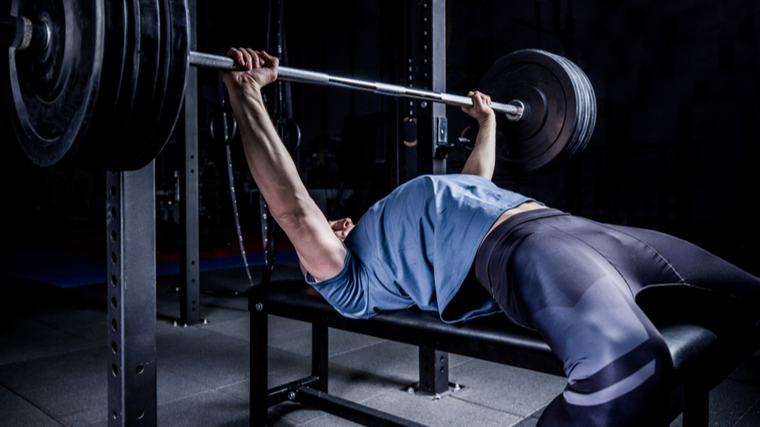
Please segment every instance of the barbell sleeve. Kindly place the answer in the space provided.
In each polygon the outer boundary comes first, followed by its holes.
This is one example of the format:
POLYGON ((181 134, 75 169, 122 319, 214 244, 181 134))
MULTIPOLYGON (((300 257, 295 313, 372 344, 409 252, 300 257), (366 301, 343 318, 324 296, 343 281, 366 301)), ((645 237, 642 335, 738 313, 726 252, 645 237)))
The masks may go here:
MULTIPOLYGON (((337 87, 373 92, 378 94, 437 102, 455 106, 473 106, 472 99, 468 97, 404 87, 399 85, 395 85, 334 76, 325 73, 309 71, 281 66, 278 70, 278 79, 289 81, 337 87)), ((240 69, 232 58, 191 51, 189 57, 189 65, 225 71, 231 71, 240 69)), ((524 111, 523 104, 518 101, 513 101, 507 104, 493 102, 491 107, 495 112, 504 113, 511 120, 515 121, 520 119, 524 111)))

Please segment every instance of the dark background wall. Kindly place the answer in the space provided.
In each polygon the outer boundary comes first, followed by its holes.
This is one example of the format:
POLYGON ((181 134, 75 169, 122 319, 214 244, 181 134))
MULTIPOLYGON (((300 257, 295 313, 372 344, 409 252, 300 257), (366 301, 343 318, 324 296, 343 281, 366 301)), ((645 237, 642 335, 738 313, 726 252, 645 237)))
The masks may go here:
MULTIPOLYGON (((755 219, 755 202, 760 194, 760 179, 756 172, 760 158, 760 110, 756 101, 760 95, 760 3, 753 0, 677 0, 663 1, 541 0, 513 2, 490 0, 449 0, 447 18, 447 92, 463 94, 474 87, 495 59, 521 48, 538 48, 569 57, 587 73, 595 89, 598 103, 597 127, 589 147, 562 169, 517 177, 499 163, 495 179, 499 185, 533 196, 552 206, 602 221, 662 230, 696 242, 755 273, 760 273, 760 227, 755 219)), ((404 180, 405 151, 395 130, 405 116, 398 100, 369 94, 304 85, 292 86, 294 117, 303 131, 298 163, 310 188, 353 188, 355 196, 330 208, 332 214, 356 214, 404 180)), ((424 1, 381 0, 310 2, 285 1, 285 25, 289 66, 390 83, 403 83, 406 32, 402 10, 423 5, 424 1)), ((40 170, 31 166, 10 142, 0 170, 4 209, 17 227, 64 226, 67 222, 56 218, 69 213, 96 227, 101 221, 101 178, 99 173, 61 169, 40 170)), ((220 54, 229 46, 266 46, 268 1, 253 1, 257 14, 244 15, 235 2, 199 2, 199 49, 220 54)), ((171 188, 177 148, 169 144, 159 162, 164 184, 171 188)), ((451 137, 471 123, 457 108, 447 108, 451 137)), ((204 140, 201 153, 215 164, 221 163, 222 148, 204 140)), ((216 73, 203 72, 200 79, 210 94, 218 81, 216 73)), ((452 153, 448 170, 461 170, 465 153, 452 153)), ((218 176, 219 168, 211 167, 207 176, 218 176)), ((245 171, 243 162, 236 160, 237 169, 245 171)), ((13 142, 5 129, 3 141, 13 142)))

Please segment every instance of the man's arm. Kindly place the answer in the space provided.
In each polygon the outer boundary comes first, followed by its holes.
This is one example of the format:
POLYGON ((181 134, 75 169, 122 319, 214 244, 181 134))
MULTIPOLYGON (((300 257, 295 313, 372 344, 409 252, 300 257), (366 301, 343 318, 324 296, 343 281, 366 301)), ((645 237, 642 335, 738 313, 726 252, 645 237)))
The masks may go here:
POLYGON ((473 100, 473 107, 462 107, 463 111, 477 120, 480 127, 473 149, 468 158, 462 171, 463 174, 469 174, 478 175, 490 180, 492 179, 495 166, 496 132, 496 123, 494 111, 490 108, 491 102, 490 97, 476 91, 468 94, 473 100))
POLYGON ((324 215, 309 195, 287 150, 280 139, 267 113, 260 90, 267 84, 276 80, 278 59, 263 52, 259 53, 250 49, 233 49, 227 54, 247 70, 225 73, 223 79, 229 90, 231 105, 238 122, 247 162, 253 177, 267 203, 274 218, 291 240, 304 267, 318 280, 325 280, 338 274, 342 269, 346 254, 346 249, 332 231, 324 215))

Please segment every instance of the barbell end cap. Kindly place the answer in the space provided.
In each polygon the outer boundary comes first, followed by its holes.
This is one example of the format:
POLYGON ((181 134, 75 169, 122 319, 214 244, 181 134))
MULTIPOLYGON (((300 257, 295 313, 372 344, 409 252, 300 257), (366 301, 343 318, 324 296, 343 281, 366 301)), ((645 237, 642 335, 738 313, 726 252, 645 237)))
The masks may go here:
POLYGON ((32 24, 30 21, 30 43, 34 41, 35 47, 40 53, 44 55, 49 49, 51 43, 52 35, 51 23, 48 17, 44 16, 39 22, 32 24))
POLYGON ((527 106, 522 102, 518 100, 512 100, 506 104, 514 106, 517 108, 517 112, 513 114, 509 113, 505 113, 506 117, 511 121, 516 122, 521 120, 527 116, 528 110, 527 106))

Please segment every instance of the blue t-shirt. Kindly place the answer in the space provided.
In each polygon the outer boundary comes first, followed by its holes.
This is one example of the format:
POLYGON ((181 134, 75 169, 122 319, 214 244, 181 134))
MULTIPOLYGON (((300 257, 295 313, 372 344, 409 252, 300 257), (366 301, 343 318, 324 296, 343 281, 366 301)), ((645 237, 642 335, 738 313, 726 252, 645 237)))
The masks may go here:
POLYGON ((416 178, 398 187, 389 195, 372 206, 345 239, 347 253, 342 271, 332 278, 316 283, 308 272, 305 279, 316 289, 344 316, 354 318, 369 318, 380 311, 403 309, 415 303, 421 310, 438 311, 443 322, 451 323, 498 312, 498 307, 484 288, 477 284, 459 292, 471 268, 478 249, 488 230, 503 212, 532 199, 498 187, 487 179, 475 175, 453 174, 449 175, 427 175, 416 178))

